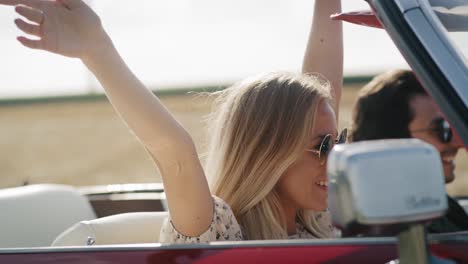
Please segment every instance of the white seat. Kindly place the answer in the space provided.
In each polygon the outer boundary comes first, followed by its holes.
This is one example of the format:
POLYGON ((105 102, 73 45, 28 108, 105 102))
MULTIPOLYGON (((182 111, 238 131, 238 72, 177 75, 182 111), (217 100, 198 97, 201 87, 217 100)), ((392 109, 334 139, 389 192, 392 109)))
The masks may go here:
POLYGON ((21 187, 4 189, 0 190, 0 248, 27 247, 40 247, 49 246, 56 236, 61 233, 64 229, 79 221, 94 219, 96 216, 88 200, 72 187, 63 185, 42 184, 21 187))
POLYGON ((468 200, 466 199, 462 199, 464 200, 458 200, 458 202, 460 205, 460 207, 461 205, 467 214, 468 214, 468 200))
POLYGON ((157 243, 159 240, 159 234, 161 226, 167 217, 168 212, 136 212, 113 215, 89 221, 83 221, 72 226, 57 237, 51 246, 72 246, 95 245, 130 244, 141 243, 157 243))

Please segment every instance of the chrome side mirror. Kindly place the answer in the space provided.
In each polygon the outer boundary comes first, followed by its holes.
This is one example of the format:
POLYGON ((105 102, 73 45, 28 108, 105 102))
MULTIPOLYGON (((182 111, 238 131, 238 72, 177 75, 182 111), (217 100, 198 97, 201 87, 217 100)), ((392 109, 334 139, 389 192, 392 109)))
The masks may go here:
POLYGON ((439 154, 435 148, 428 144, 415 139, 371 141, 348 144, 337 145, 330 154, 327 165, 327 170, 329 182, 329 207, 336 225, 340 228, 346 228, 355 223, 366 225, 383 225, 409 223, 433 219, 442 216, 447 209, 447 201, 444 183, 443 170, 439 154))
POLYGON ((452 261, 441 259, 430 254, 427 245, 425 228, 422 222, 442 216, 448 207, 444 183, 443 170, 439 154, 433 146, 416 139, 370 141, 336 146, 330 154, 327 165, 327 170, 329 182, 329 206, 335 225, 344 230, 362 226, 369 227, 393 227, 397 226, 399 259, 389 263, 414 263, 418 264, 435 263, 453 263, 452 261))

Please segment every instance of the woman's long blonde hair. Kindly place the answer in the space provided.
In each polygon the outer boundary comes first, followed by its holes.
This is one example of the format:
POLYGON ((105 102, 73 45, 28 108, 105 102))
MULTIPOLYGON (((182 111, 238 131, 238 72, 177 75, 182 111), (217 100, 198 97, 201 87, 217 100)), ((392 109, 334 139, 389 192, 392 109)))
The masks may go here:
MULTIPOLYGON (((244 81, 218 93, 217 109, 212 115, 210 132, 212 133, 206 168, 207 175, 214 180, 213 193, 227 202, 231 207, 243 231, 244 238, 251 240, 272 239, 282 239, 287 238, 286 224, 276 186, 280 178, 286 171, 302 154, 311 130, 316 108, 320 100, 330 100, 330 86, 317 77, 282 73, 272 73, 244 81)), ((298 213, 297 218, 316 237, 329 237, 330 235, 319 226, 310 212, 303 210, 298 213)))

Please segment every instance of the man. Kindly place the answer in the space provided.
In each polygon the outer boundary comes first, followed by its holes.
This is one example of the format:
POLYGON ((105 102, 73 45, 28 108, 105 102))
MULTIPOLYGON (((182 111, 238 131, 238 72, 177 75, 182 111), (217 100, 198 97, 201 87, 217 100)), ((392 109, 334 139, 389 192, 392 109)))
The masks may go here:
MULTIPOLYGON (((433 145, 440 152, 446 184, 452 182, 455 177, 454 173, 455 167, 454 160, 458 151, 464 145, 454 137, 449 124, 444 118, 436 103, 425 91, 411 71, 403 70, 395 70, 380 75, 376 77, 360 91, 353 115, 353 130, 350 136, 351 141, 397 138, 417 138, 433 145)), ((448 196, 449 208, 445 216, 431 223, 428 227, 428 231, 432 233, 441 233, 468 230, 468 216, 460 205, 452 198, 448 196)))

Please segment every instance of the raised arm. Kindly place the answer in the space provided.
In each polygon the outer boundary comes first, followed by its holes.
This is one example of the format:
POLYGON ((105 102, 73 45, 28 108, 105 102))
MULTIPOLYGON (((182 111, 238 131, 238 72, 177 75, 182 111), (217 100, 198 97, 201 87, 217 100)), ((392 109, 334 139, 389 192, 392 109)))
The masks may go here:
POLYGON ((103 86, 108 97, 113 106, 122 118, 143 143, 154 159, 162 175, 169 208, 174 226, 182 233, 188 235, 199 235, 208 227, 212 219, 213 206, 210 192, 193 142, 189 134, 185 130, 172 116, 153 93, 142 84, 129 69, 118 53, 109 37, 103 28, 99 18, 82 0, 0 0, 1 5, 16 5, 16 11, 29 21, 19 19, 14 21, 19 29, 28 34, 38 36, 40 40, 34 40, 23 37, 17 38, 21 43, 29 48, 45 50, 66 56, 79 58, 94 74, 103 86))
POLYGON ((339 102, 340 102, 343 83, 343 32, 341 22, 331 20, 329 15, 341 12, 341 0, 316 0, 312 25, 310 32, 307 46, 303 62, 302 73, 318 73, 324 76, 332 84, 332 93, 334 100, 334 108, 338 119, 339 102))

